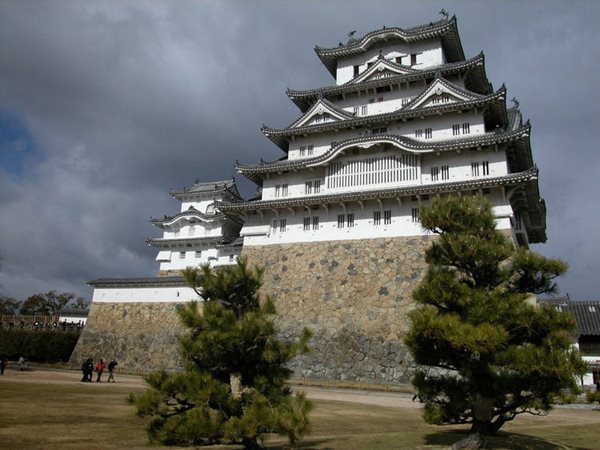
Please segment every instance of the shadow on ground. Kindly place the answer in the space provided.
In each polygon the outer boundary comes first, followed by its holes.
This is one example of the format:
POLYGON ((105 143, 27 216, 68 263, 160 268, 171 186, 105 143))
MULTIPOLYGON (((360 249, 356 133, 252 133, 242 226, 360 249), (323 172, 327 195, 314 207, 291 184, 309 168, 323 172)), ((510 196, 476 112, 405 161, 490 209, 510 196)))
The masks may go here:
MULTIPOLYGON (((541 438, 514 433, 500 432, 495 436, 491 436, 486 439, 486 448, 491 449, 538 450, 552 450, 565 449, 566 447, 541 438)), ((455 443, 467 437, 469 431, 441 431, 436 433, 432 433, 425 436, 425 441, 427 445, 438 446, 446 446, 450 447, 455 443)), ((586 450, 583 448, 575 447, 573 450, 586 450)))

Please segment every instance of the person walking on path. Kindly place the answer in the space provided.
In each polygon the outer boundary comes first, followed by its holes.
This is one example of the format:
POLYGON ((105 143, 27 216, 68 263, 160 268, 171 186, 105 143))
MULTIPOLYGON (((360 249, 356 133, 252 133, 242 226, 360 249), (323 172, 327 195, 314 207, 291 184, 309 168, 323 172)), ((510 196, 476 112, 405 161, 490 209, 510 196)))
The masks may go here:
POLYGON ((97 373, 97 377, 96 381, 97 383, 101 382, 101 378, 103 371, 104 370, 106 366, 102 358, 96 364, 95 369, 97 373))
POLYGON ((8 358, 6 355, 2 355, 0 358, 0 375, 3 375, 6 367, 8 363, 8 358))
POLYGON ((114 370, 117 365, 117 363, 115 359, 112 359, 109 363, 107 367, 109 372, 108 381, 107 379, 108 384, 112 380, 113 384, 115 381, 114 374, 114 370))

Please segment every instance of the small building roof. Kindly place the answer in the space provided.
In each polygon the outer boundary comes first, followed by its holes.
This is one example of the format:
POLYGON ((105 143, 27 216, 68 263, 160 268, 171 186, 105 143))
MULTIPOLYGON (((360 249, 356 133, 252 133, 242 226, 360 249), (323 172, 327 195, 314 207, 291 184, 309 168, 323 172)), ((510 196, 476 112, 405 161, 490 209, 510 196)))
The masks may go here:
POLYGON ((200 211, 192 206, 190 206, 187 210, 172 216, 164 216, 164 218, 151 218, 149 222, 154 225, 160 228, 164 228, 166 226, 171 225, 180 219, 187 218, 197 218, 204 222, 210 222, 221 221, 226 217, 222 214, 217 212, 214 214, 206 214, 200 211))
POLYGON ((158 248, 167 248, 175 245, 179 246, 184 245, 191 248, 199 245, 206 244, 219 243, 224 242, 225 238, 222 235, 218 236, 197 237, 179 238, 151 238, 146 240, 146 243, 151 246, 158 248))
POLYGON ((440 37, 448 62, 461 61, 465 59, 464 53, 458 32, 456 16, 406 29, 396 27, 379 29, 368 33, 359 39, 352 39, 345 45, 340 43, 339 47, 327 48, 316 46, 315 51, 322 62, 332 75, 336 76, 337 62, 339 58, 357 55, 365 52, 376 45, 394 40, 399 40, 405 42, 415 42, 433 38, 440 37))
POLYGON ((540 302, 552 305, 556 310, 570 312, 573 316, 577 325, 577 330, 580 335, 600 335, 600 301, 574 301, 567 298, 563 298, 559 299, 541 299, 540 302))
POLYGON ((239 198, 241 198, 234 179, 229 180, 206 182, 202 182, 196 181, 192 186, 184 188, 180 190, 171 190, 170 193, 173 197, 180 199, 183 197, 195 194, 205 194, 227 192, 239 198))
POLYGON ((161 277, 133 278, 103 278, 97 279, 87 282, 87 284, 95 288, 126 288, 149 287, 188 287, 189 285, 185 278, 181 276, 163 276, 161 277))

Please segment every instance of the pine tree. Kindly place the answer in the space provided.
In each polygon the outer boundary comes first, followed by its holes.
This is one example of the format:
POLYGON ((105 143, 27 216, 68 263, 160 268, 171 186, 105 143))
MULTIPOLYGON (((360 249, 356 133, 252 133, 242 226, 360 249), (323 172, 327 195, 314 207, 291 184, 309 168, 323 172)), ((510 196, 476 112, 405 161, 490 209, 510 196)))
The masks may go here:
POLYGON ((426 252, 427 274, 413 293, 417 306, 410 316, 412 326, 405 340, 418 367, 413 380, 416 395, 424 405, 424 416, 427 422, 435 424, 471 424, 471 434, 476 437, 495 433, 505 423, 521 413, 544 414, 550 410, 554 399, 566 388, 576 389, 576 377, 584 368, 581 358, 571 347, 571 334, 575 323, 569 315, 536 303, 534 295, 556 291, 554 279, 566 270, 566 264, 559 260, 546 258, 522 248, 516 248, 509 237, 495 229, 495 220, 490 203, 481 196, 437 198, 420 215, 423 228, 440 236, 426 252))
POLYGON ((306 328, 298 341, 289 343, 278 339, 275 323, 276 313, 274 304, 270 298, 261 299, 259 293, 263 272, 260 268, 249 269, 245 258, 239 258, 236 265, 214 269, 204 265, 200 270, 187 269, 184 273, 189 283, 204 300, 201 309, 196 301, 183 306, 178 312, 183 324, 188 331, 180 337, 180 352, 185 365, 182 373, 168 374, 162 370, 145 378, 151 389, 140 396, 130 399, 137 405, 138 415, 152 417, 148 427, 149 440, 169 445, 208 445, 220 443, 242 443, 247 448, 259 448, 264 434, 274 432, 288 436, 292 446, 309 430, 308 415, 313 406, 301 392, 293 396, 287 383, 292 372, 286 365, 296 354, 307 352, 310 333, 306 328))

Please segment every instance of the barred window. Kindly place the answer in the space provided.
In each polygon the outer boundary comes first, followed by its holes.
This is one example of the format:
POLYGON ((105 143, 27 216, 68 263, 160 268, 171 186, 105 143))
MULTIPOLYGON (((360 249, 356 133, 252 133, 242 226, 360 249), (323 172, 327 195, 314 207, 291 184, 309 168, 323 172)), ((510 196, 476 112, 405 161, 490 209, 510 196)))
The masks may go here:
POLYGON ((425 129, 425 139, 431 139, 432 137, 432 128, 429 128, 425 129))
POLYGON ((201 258, 201 253, 203 252, 199 251, 195 251, 195 258, 197 259, 201 258))
POLYGON ((284 197, 288 195, 288 184, 283 184, 281 189, 282 191, 282 196, 284 197))
POLYGON ((285 232, 286 230, 286 224, 287 220, 284 218, 279 220, 279 231, 281 232, 285 232))
POLYGON ((348 213, 347 216, 347 227, 349 228, 354 227, 354 214, 352 213, 348 213))
POLYGON ((431 167, 431 180, 434 181, 438 181, 439 177, 439 167, 431 167))
POLYGON ((307 146, 307 153, 309 156, 314 154, 314 144, 313 146, 312 144, 307 146))
POLYGON ((449 166, 445 165, 447 166, 441 166, 441 179, 444 180, 448 180, 449 178, 449 166))
POLYGON ((460 125, 458 124, 453 124, 452 127, 453 135, 456 136, 456 135, 460 135, 460 125))
POLYGON ((472 177, 478 177, 479 175, 479 163, 477 162, 472 162, 471 165, 471 173, 472 177))
POLYGON ((312 219, 312 229, 314 230, 318 230, 319 228, 319 218, 318 216, 314 216, 312 219))
POLYGON ((306 146, 300 146, 299 155, 301 156, 305 156, 306 150, 306 146))
POLYGON ((470 134, 470 124, 468 123, 463 123, 462 126, 462 133, 465 134, 470 134))
POLYGON ((381 211, 377 210, 375 211, 373 211, 373 225, 375 226, 379 226, 381 223, 381 211))
POLYGON ((482 164, 482 175, 485 176, 489 176, 489 161, 483 161, 482 164))
POLYGON ((281 194, 281 185, 277 184, 276 186, 275 184, 275 197, 279 197, 281 194))
POLYGON ((312 181, 306 181, 305 184, 305 194, 307 195, 312 194, 312 181))
POLYGON ((366 116, 368 113, 368 105, 364 105, 362 106, 361 107, 361 114, 362 116, 366 116))
POLYGON ((412 208, 412 212, 411 210, 412 216, 412 222, 415 223, 419 222, 419 208, 412 208))
POLYGON ((310 217, 304 217, 303 222, 303 230, 305 231, 309 231, 310 229, 311 221, 310 217))
POLYGON ((391 224, 392 214, 391 210, 384 210, 384 223, 385 225, 389 225, 391 224))
POLYGON ((184 251, 180 252, 179 253, 179 258, 181 259, 185 259, 186 256, 186 252, 184 251))
POLYGON ((321 180, 314 180, 313 183, 313 192, 316 194, 320 193, 321 180))
POLYGON ((419 129, 415 130, 415 137, 418 138, 422 138, 423 134, 423 130, 422 129, 419 129))
POLYGON ((337 228, 344 228, 345 224, 345 215, 343 214, 341 214, 337 216, 337 228))

